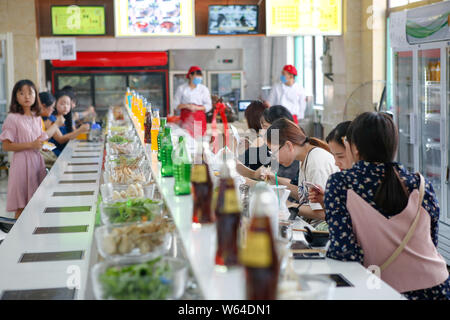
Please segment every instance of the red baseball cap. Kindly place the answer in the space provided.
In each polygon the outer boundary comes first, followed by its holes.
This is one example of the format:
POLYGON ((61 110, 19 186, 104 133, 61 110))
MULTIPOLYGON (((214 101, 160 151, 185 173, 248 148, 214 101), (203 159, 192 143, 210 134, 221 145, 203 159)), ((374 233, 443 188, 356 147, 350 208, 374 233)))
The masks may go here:
POLYGON ((201 71, 203 70, 198 66, 191 66, 186 76, 186 78, 189 78, 189 76, 192 72, 201 71))
POLYGON ((289 73, 294 74, 292 75, 297 76, 297 71, 295 67, 296 66, 290 65, 285 65, 283 69, 283 70, 288 72, 289 73))

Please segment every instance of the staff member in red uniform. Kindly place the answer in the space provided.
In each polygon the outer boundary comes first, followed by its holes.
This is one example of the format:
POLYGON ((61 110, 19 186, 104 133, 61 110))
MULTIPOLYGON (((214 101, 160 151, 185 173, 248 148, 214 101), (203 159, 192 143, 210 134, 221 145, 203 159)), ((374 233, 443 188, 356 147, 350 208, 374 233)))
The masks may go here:
POLYGON ((296 68, 292 65, 286 65, 283 69, 280 77, 281 83, 276 84, 272 89, 269 98, 267 102, 270 106, 277 105, 281 105, 285 107, 290 111, 294 118, 294 122, 298 123, 298 120, 303 119, 304 117, 306 106, 306 94, 304 89, 299 83, 295 82, 295 77, 297 76, 297 72, 296 68))
POLYGON ((180 110, 180 116, 183 128, 190 132, 191 135, 194 136, 194 122, 200 122, 202 135, 206 133, 207 126, 206 121, 206 112, 210 111, 212 108, 211 96, 208 88, 202 84, 202 71, 200 67, 196 66, 192 66, 185 77, 190 81, 182 85, 178 88, 174 97, 174 106, 176 110, 180 110))

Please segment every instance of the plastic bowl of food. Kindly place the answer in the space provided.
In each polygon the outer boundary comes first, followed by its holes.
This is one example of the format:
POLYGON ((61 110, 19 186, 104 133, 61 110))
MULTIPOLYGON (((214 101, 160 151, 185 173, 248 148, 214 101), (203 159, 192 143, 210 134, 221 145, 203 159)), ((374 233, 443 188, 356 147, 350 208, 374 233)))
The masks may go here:
POLYGON ((138 222, 145 222, 150 221, 154 218, 162 215, 164 202, 160 200, 141 198, 134 198, 126 201, 108 202, 102 202, 100 205, 102 223, 107 225, 112 224, 116 224, 138 222))
POLYGON ((105 202, 110 203, 118 201, 125 201, 132 198, 147 198, 154 199, 155 189, 155 184, 145 185, 138 183, 131 184, 127 185, 123 185, 110 183, 106 183, 101 185, 100 187, 102 198, 105 202))
POLYGON ((182 259, 169 257, 161 257, 151 260, 140 257, 141 258, 131 258, 118 261, 105 261, 97 264, 92 268, 91 277, 93 285, 94 296, 98 300, 173 300, 180 299, 184 294, 188 277, 188 265, 187 261, 182 259))
POLYGON ((145 257, 149 259, 153 259, 157 257, 165 255, 169 250, 171 246, 173 236, 174 226, 168 219, 160 218, 156 218, 150 222, 144 223, 116 224, 114 225, 106 225, 96 228, 95 232, 95 236, 97 248, 101 256, 106 259, 113 260, 118 260, 131 257, 145 257))
POLYGON ((124 185, 129 186, 127 185, 138 183, 144 186, 149 185, 152 181, 152 177, 150 165, 147 161, 141 161, 140 163, 131 165, 126 162, 119 163, 109 162, 105 165, 104 179, 105 183, 110 183, 124 185))
POLYGON ((278 289, 278 300, 332 300, 336 286, 336 283, 327 276, 320 275, 304 274, 300 275, 295 273, 290 275, 285 279, 279 282, 278 289))
POLYGON ((312 231, 309 227, 305 226, 307 233, 305 233, 305 238, 308 243, 313 247, 322 247, 326 246, 329 239, 329 232, 325 231, 312 231))

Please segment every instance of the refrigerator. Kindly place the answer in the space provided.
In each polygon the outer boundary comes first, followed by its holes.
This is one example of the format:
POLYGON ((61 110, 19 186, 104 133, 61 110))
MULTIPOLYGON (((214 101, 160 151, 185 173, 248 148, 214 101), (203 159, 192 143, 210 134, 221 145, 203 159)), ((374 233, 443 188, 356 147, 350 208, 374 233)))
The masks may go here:
POLYGON ((95 107, 98 114, 105 114, 109 106, 122 105, 125 93, 128 87, 142 95, 152 103, 152 107, 160 109, 160 115, 166 115, 169 110, 168 57, 167 52, 77 52, 77 60, 69 61, 51 60, 49 68, 52 85, 52 91, 55 92, 67 85, 74 86, 80 111, 91 105, 95 107))
POLYGON ((450 89, 449 73, 450 53, 450 33, 447 16, 445 28, 437 33, 420 34, 410 28, 420 25, 424 27, 427 17, 437 17, 443 12, 450 12, 450 2, 410 10, 400 12, 390 15, 389 36, 392 67, 392 83, 388 83, 388 87, 392 88, 392 95, 389 100, 391 105, 387 107, 392 111, 399 131, 399 144, 397 158, 411 172, 419 172, 431 182, 439 202, 440 210, 439 237, 439 251, 450 265, 450 187, 449 183, 450 129, 450 101, 449 97, 450 89))
MULTIPOLYGON (((182 84, 187 82, 186 74, 190 66, 197 65, 201 67, 203 72, 203 84, 207 86, 211 94, 222 97, 224 102, 228 103, 238 113, 237 106, 239 100, 245 100, 244 84, 245 84, 243 65, 243 49, 190 49, 188 50, 170 50, 169 55, 170 97, 170 101, 172 101, 178 87, 182 84)), ((176 107, 171 105, 171 112, 176 107)))

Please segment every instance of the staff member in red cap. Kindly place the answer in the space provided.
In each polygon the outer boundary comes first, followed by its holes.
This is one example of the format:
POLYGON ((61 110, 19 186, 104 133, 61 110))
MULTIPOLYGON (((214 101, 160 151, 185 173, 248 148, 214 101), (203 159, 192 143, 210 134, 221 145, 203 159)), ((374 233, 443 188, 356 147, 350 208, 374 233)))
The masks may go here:
POLYGON ((211 96, 208 88, 201 84, 202 80, 202 71, 200 67, 196 66, 192 66, 185 77, 190 81, 182 85, 178 88, 174 97, 174 107, 179 110, 183 128, 190 132, 193 137, 194 133, 194 122, 201 123, 201 130, 203 136, 206 132, 207 127, 206 120, 206 113, 212 109, 212 105, 211 96))
POLYGON ((304 117, 306 106, 306 96, 304 88, 300 84, 295 82, 295 77, 297 76, 297 72, 296 68, 292 65, 287 65, 283 67, 281 78, 280 76, 281 83, 276 84, 272 89, 271 93, 267 102, 270 106, 277 105, 281 105, 287 108, 292 114, 296 123, 298 123, 298 120, 303 119, 304 117))

